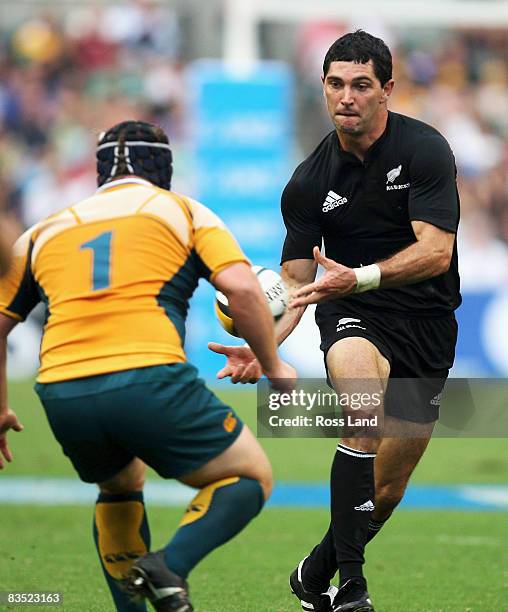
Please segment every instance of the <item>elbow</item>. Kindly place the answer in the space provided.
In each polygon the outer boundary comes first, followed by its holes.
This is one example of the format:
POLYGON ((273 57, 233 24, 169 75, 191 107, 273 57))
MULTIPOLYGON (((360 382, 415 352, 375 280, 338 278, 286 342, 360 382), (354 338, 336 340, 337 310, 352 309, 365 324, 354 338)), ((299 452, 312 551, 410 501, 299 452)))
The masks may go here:
POLYGON ((434 262, 434 267, 433 265, 434 272, 433 276, 438 276, 444 274, 449 270, 451 263, 452 253, 447 250, 440 250, 435 253, 434 262))
POLYGON ((235 309, 235 306, 243 306, 252 302, 259 298, 262 293, 259 284, 254 276, 252 280, 243 280, 223 291, 231 308, 235 309))

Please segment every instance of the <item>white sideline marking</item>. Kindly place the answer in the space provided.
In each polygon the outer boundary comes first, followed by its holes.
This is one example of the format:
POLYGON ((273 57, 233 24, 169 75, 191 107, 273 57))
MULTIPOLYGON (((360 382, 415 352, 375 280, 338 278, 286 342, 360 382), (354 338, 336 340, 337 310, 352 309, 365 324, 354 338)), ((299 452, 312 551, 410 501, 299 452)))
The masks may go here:
MULTIPOLYGON (((95 502, 98 490, 96 485, 83 483, 77 479, 69 478, 2 477, 0 479, 0 503, 13 504, 62 505, 83 505, 95 502)), ((183 506, 189 503, 196 493, 194 489, 173 481, 168 482, 148 482, 145 487, 145 497, 152 505, 169 506, 183 506)))
POLYGON ((500 508, 508 508, 508 487, 496 486, 482 486, 481 488, 472 486, 467 486, 462 488, 462 495, 467 499, 477 502, 487 503, 494 506, 498 506, 500 508))

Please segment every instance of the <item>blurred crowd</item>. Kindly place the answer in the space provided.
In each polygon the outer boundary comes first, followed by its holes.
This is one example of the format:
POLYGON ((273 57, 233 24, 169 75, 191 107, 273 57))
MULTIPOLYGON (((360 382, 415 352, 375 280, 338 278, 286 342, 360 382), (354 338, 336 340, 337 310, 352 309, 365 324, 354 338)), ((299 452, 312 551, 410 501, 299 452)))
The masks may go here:
POLYGON ((179 55, 180 29, 176 15, 170 10, 148 0, 133 3, 100 7, 77 5, 59 19, 49 13, 28 19, 9 29, 0 29, 0 207, 13 212, 24 226, 29 226, 52 212, 86 196, 95 188, 94 148, 99 132, 126 118, 141 118, 161 124, 176 143, 181 139, 183 80, 183 68, 179 55))
MULTIPOLYGON (((50 13, 33 16, 11 27, 0 26, 0 209, 14 214, 25 227, 90 193, 95 187, 94 146, 98 134, 113 123, 133 116, 162 124, 177 151, 176 171, 185 173, 187 139, 185 113, 186 108, 185 59, 182 49, 184 27, 176 12, 151 0, 139 0, 126 4, 97 7, 75 5, 58 18, 50 13)), ((463 283, 466 288, 490 288, 508 282, 508 49, 505 31, 457 31, 427 30, 407 32, 378 31, 394 51, 396 87, 391 109, 422 119, 438 128, 449 140, 457 160, 462 208, 462 225, 459 243, 463 283)), ((319 85, 323 55, 330 43, 352 25, 311 24, 299 27, 292 61, 298 74, 296 78, 300 117, 295 118, 295 132, 302 152, 308 153, 330 128, 319 85)))

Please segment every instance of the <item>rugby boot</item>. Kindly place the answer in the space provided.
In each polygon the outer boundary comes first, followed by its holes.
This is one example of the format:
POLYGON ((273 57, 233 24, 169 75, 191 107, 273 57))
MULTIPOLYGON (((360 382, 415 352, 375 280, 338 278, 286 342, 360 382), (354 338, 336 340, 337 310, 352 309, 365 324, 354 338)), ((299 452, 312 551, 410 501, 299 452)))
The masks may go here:
POLYGON ((126 579, 126 589, 133 597, 138 599, 147 598, 156 610, 164 612, 194 612, 190 601, 187 582, 170 570, 167 566, 164 559, 164 550, 153 553, 149 553, 135 561, 126 579))
POLYGON ((374 608, 372 602, 366 589, 366 583, 364 579, 350 578, 338 589, 334 598, 332 608, 332 612, 374 612, 374 608))
POLYGON ((332 612, 332 603, 338 590, 336 586, 330 586, 326 592, 322 593, 317 593, 306 590, 303 584, 302 577, 302 571, 303 565, 307 557, 305 557, 299 564, 297 568, 293 572, 290 577, 290 583, 291 591, 300 601, 302 609, 309 612, 332 612))

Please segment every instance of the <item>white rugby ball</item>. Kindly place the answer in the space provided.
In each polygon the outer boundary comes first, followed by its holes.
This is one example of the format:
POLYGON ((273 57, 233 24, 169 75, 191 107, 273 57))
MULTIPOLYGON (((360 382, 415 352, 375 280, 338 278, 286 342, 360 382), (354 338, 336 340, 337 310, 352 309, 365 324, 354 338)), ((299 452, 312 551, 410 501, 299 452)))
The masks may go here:
MULTIPOLYGON (((286 309, 288 300, 288 293, 279 274, 273 270, 260 266, 252 266, 252 270, 256 275, 265 294, 270 309, 275 321, 279 319, 284 313, 286 309)), ((239 334, 235 328, 234 322, 229 311, 229 305, 226 297, 221 291, 216 291, 215 308, 215 312, 220 324, 227 332, 234 336, 239 337, 239 334)))

